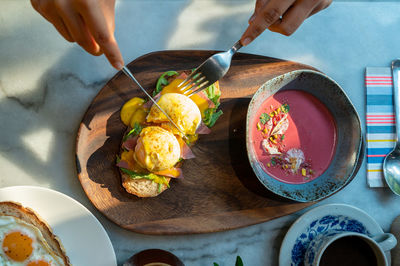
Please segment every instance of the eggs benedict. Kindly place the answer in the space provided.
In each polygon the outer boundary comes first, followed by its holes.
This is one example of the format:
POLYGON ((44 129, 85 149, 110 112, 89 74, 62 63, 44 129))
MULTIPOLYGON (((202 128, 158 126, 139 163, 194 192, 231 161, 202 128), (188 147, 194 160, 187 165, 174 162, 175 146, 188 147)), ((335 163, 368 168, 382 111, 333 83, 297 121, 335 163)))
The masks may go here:
POLYGON ((155 197, 170 187, 170 179, 179 178, 183 175, 180 167, 183 159, 190 159, 195 157, 190 148, 197 139, 198 134, 206 134, 210 132, 209 128, 213 126, 222 113, 218 108, 219 104, 220 92, 218 82, 212 85, 205 90, 190 97, 183 95, 178 86, 186 77, 187 73, 185 72, 179 74, 174 71, 167 71, 159 79, 153 94, 158 104, 168 115, 184 134, 186 141, 181 133, 155 105, 151 106, 151 102, 146 102, 141 98, 135 97, 126 102, 120 113, 121 120, 128 128, 123 138, 120 154, 116 160, 122 177, 122 185, 126 191, 139 197, 155 197))

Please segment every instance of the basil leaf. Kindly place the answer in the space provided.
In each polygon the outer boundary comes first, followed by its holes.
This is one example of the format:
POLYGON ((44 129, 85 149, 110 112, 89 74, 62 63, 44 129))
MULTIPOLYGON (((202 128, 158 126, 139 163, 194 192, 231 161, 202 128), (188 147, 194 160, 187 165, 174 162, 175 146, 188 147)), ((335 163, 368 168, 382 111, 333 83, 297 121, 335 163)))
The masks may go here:
POLYGON ((165 77, 170 77, 176 75, 178 75, 178 72, 174 71, 168 71, 164 73, 163 73, 158 80, 156 84, 156 87, 154 91, 153 92, 153 96, 157 95, 161 91, 163 87, 161 86, 165 86, 169 84, 167 78, 165 77))
POLYGON ((213 265, 214 266, 218 266, 220 265, 214 262, 213 265))
POLYGON ((265 113, 262 113, 260 117, 260 122, 263 124, 267 123, 270 119, 270 118, 269 114, 265 113))

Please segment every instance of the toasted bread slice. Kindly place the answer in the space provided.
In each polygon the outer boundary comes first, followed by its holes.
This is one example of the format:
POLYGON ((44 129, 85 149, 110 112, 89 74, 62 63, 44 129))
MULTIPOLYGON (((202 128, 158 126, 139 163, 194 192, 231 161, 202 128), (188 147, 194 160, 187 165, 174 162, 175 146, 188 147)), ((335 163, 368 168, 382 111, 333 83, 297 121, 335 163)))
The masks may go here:
MULTIPOLYGON (((159 184, 147 179, 134 179, 130 178, 126 173, 121 172, 122 182, 122 184, 126 191, 139 197, 153 197, 157 196, 167 189, 168 189, 167 185, 163 184, 161 185, 161 189, 159 189, 159 184)), ((170 179, 166 177, 166 178, 169 183, 170 179)))
POLYGON ((17 218, 25 222, 34 226, 39 229, 47 243, 57 256, 59 256, 63 261, 65 265, 71 265, 69 259, 61 242, 56 235, 54 235, 50 226, 36 213, 32 209, 24 207, 20 204, 15 202, 8 201, 0 202, 0 215, 8 216, 12 216, 17 218))

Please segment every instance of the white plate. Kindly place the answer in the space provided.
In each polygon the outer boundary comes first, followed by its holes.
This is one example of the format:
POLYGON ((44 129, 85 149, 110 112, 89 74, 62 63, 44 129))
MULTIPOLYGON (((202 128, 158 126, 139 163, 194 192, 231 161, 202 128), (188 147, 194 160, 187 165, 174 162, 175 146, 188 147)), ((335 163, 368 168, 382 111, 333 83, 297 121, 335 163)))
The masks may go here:
MULTIPOLYGON (((353 206, 342 204, 329 204, 327 205, 319 206, 307 212, 297 219, 289 229, 281 245, 279 257, 279 266, 302 266, 305 251, 309 242, 309 236, 314 237, 320 233, 332 229, 364 233, 371 236, 383 233, 382 229, 376 221, 365 212, 353 206)), ((386 256, 389 264, 391 263, 390 252, 386 252, 386 256)))
POLYGON ((112 266, 117 265, 115 253, 110 240, 105 230, 95 216, 80 203, 66 195, 50 189, 40 187, 28 186, 15 186, 0 189, 0 201, 13 201, 21 203, 24 207, 28 207, 32 209, 46 221, 51 227, 55 235, 59 237, 73 266, 86 266, 90 265, 103 266, 112 266))

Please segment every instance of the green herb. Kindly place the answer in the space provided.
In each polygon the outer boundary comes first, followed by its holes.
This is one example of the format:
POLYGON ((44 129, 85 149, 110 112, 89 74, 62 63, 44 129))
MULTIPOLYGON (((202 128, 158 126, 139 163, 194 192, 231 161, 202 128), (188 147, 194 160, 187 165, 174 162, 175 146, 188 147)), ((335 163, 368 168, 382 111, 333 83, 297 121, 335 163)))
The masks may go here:
POLYGON ((260 117, 260 121, 263 125, 264 124, 270 120, 270 118, 269 114, 265 113, 262 113, 260 117))
POLYGON ((116 163, 118 164, 121 160, 121 159, 117 154, 116 156, 116 163))
POLYGON ((158 80, 156 84, 156 87, 154 91, 153 92, 153 96, 157 95, 161 91, 163 87, 161 86, 165 86, 169 84, 167 77, 172 77, 170 76, 178 75, 178 72, 174 71, 168 71, 164 73, 163 73, 158 80))
POLYGON ((275 157, 272 157, 271 159, 271 163, 274 167, 276 164, 275 157))
POLYGON ((290 106, 287 104, 283 104, 281 108, 283 109, 281 110, 285 113, 288 113, 290 109, 290 106))
POLYGON ((243 266, 243 262, 240 256, 237 256, 235 266, 243 266))
POLYGON ((281 138, 282 142, 284 140, 285 136, 286 135, 282 135, 281 138))
POLYGON ((133 127, 124 138, 123 141, 126 141, 127 140, 129 136, 133 135, 134 136, 139 135, 141 131, 144 128, 138 123, 136 121, 133 127))
POLYGON ((217 87, 213 84, 212 85, 206 88, 205 91, 206 94, 209 99, 214 103, 216 108, 220 105, 219 101, 220 95, 221 97, 221 92, 219 91, 217 91, 217 87))
POLYGON ((220 265, 214 262, 213 265, 214 266, 218 266, 220 265))
POLYGON ((135 179, 147 179, 152 181, 158 184, 162 185, 164 184, 168 186, 166 187, 170 187, 168 182, 166 178, 163 176, 158 175, 151 173, 138 173, 134 171, 124 168, 120 168, 121 171, 129 176, 130 178, 135 179))
POLYGON ((217 108, 209 108, 205 110, 204 115, 205 115, 203 121, 206 126, 210 128, 215 124, 218 119, 223 113, 223 111, 222 110, 216 111, 217 108))

